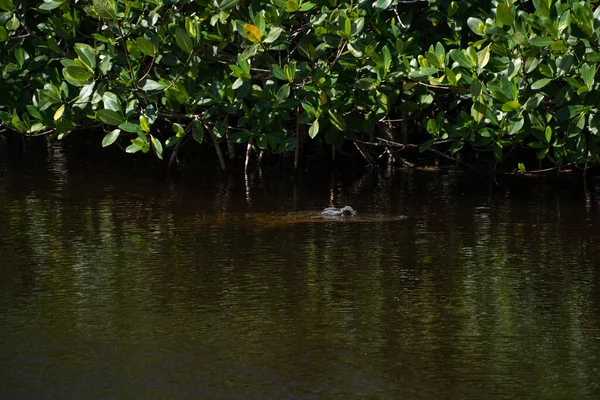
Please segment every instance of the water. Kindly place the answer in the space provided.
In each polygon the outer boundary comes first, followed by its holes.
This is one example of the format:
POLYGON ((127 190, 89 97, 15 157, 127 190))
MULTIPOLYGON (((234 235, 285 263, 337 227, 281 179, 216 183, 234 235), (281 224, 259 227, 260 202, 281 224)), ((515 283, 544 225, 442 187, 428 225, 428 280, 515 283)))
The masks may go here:
POLYGON ((597 186, 576 181, 546 182, 524 178, 504 178, 497 187, 485 179, 450 173, 374 173, 361 176, 311 174, 295 180, 269 172, 254 171, 248 178, 205 173, 171 177, 143 169, 71 160, 57 147, 48 148, 47 162, 39 164, 27 158, 10 163, 4 153, 0 174, 0 399, 138 398, 217 399, 594 399, 600 397, 600 264, 597 260, 599 213, 597 186), (409 215, 409 219, 349 223, 297 220, 293 215, 326 207, 332 199, 337 206, 350 204, 362 214, 409 215))

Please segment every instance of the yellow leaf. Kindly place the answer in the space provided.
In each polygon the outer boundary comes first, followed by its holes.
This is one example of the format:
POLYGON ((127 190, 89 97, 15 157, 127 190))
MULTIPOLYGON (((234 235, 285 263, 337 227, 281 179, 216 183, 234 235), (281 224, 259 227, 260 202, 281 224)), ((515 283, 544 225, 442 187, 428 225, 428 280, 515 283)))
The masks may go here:
POLYGON ((325 92, 323 90, 320 95, 320 104, 323 105, 327 103, 327 96, 325 92))
POLYGON ((65 109, 65 105, 63 103, 57 110, 54 115, 54 120, 56 121, 60 119, 64 113, 65 109))
POLYGON ((255 43, 260 41, 261 39, 261 35, 259 30, 256 26, 249 24, 244 24, 243 27, 245 33, 247 38, 252 42, 255 43))

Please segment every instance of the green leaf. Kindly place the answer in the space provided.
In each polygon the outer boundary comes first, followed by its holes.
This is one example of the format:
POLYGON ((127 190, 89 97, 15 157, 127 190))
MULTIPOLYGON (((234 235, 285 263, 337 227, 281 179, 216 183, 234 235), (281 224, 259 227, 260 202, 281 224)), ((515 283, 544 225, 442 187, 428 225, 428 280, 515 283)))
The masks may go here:
POLYGON ((290 0, 286 1, 286 11, 290 12, 294 12, 298 11, 299 7, 299 5, 297 1, 293 0, 290 0))
POLYGON ((478 100, 476 101, 475 101, 471 109, 471 115, 476 122, 478 123, 482 121, 487 111, 487 108, 483 102, 479 100, 478 100))
POLYGON ((132 133, 137 133, 142 131, 139 125, 134 123, 128 122, 124 122, 118 126, 121 130, 132 133))
POLYGON ((385 10, 391 5, 392 1, 393 0, 378 0, 375 5, 375 7, 377 11, 381 11, 385 10))
POLYGON ((176 42, 179 47, 186 53, 188 54, 192 52, 193 50, 193 44, 191 38, 187 32, 186 31, 186 30, 178 26, 175 31, 176 42))
POLYGON ((72 84, 76 86, 82 86, 88 83, 93 76, 93 74, 87 69, 80 66, 72 65, 67 67, 63 70, 63 74, 65 78, 72 84))
POLYGON ((480 36, 484 36, 483 32, 485 29, 485 24, 480 19, 473 17, 469 17, 467 20, 467 24, 472 31, 476 34, 480 36))
POLYGON ((14 5, 12 0, 0 0, 0 9, 5 10, 10 12, 14 11, 14 5))
POLYGON ((115 129, 105 135, 102 141, 102 147, 106 147, 109 146, 115 142, 119 136, 121 132, 121 130, 119 129, 115 129))
POLYGON ((144 83, 139 86, 145 91, 149 91, 160 90, 165 89, 168 85, 168 84, 161 82, 157 82, 153 80, 149 79, 147 79, 142 82, 144 83))
POLYGON ((109 109, 118 112, 122 111, 121 110, 120 101, 119 99, 114 93, 110 92, 105 92, 102 96, 103 103, 105 109, 109 109))
POLYGON ((496 18, 498 22, 503 25, 508 26, 512 26, 514 19, 510 5, 504 3, 500 3, 502 4, 499 4, 496 10, 496 18))
POLYGON ((506 112, 517 111, 520 107, 521 105, 516 101, 511 101, 504 103, 502 106, 502 111, 506 112))
POLYGON ((572 54, 568 54, 563 57, 557 57, 556 61, 556 65, 558 70, 557 76, 561 76, 569 72, 570 72, 571 68, 573 65, 574 60, 574 56, 572 54))
POLYGON ((474 80, 473 78, 470 88, 470 92, 472 97, 475 98, 479 97, 482 93, 483 87, 482 83, 476 77, 474 80))
POLYGON ((315 116, 316 114, 316 110, 312 104, 306 101, 302 101, 301 104, 301 105, 305 111, 307 111, 310 115, 315 116))
POLYGON ((279 104, 283 103, 289 97, 290 93, 290 85, 288 84, 284 84, 286 85, 281 86, 276 95, 276 99, 279 104))
POLYGON ((546 0, 533 0, 533 3, 536 10, 540 15, 546 18, 550 18, 550 13, 549 2, 546 0))
POLYGON ((351 36, 355 36, 361 33, 364 28, 365 24, 365 18, 363 17, 359 17, 353 22, 352 23, 351 32, 351 36))
POLYGON ((314 139, 317 135, 319 131, 319 124, 318 119, 314 121, 310 127, 308 132, 310 137, 314 139))
POLYGON ((521 129, 524 125, 524 118, 520 118, 515 121, 511 120, 508 125, 508 131, 509 135, 516 135, 521 129))
POLYGON ((163 158, 163 148, 161 143, 160 140, 155 138, 154 136, 150 135, 151 143, 152 143, 152 147, 157 157, 162 160, 163 158))
POLYGON ((552 136, 552 128, 549 126, 547 126, 545 130, 545 142, 549 144, 551 140, 552 136))
POLYGON ((419 146, 419 152, 422 153, 431 148, 435 141, 435 138, 432 138, 428 140, 420 145, 419 146))
POLYGON ((0 42, 3 42, 7 40, 9 35, 8 36, 8 32, 4 26, 0 26, 0 42))
POLYGON ((383 46, 381 55, 383 63, 384 69, 386 73, 390 71, 389 70, 391 66, 392 58, 391 53, 387 45, 383 46))
POLYGON ((529 43, 533 45, 533 46, 540 47, 550 46, 555 42, 552 38, 537 36, 534 37, 529 39, 529 43))
POLYGON ((172 128, 174 132, 177 137, 183 137, 185 133, 185 131, 182 125, 178 123, 173 123, 172 126, 172 128))
POLYGON ((556 117, 560 120, 568 120, 573 118, 581 113, 583 109, 583 106, 579 105, 573 105, 575 106, 570 106, 564 107, 556 111, 556 117))
POLYGON ((478 53, 478 68, 479 68, 483 69, 488 63, 490 59, 490 52, 491 44, 487 46, 482 50, 478 53))
POLYGON ((284 74, 289 82, 293 82, 295 77, 296 72, 295 67, 296 69, 296 63, 293 61, 288 64, 284 65, 283 70, 284 74))
POLYGON ((271 43, 275 42, 283 31, 283 28, 279 27, 276 27, 272 28, 267 36, 264 40, 265 43, 271 43))
POLYGON ((527 46, 530 44, 529 43, 526 36, 521 32, 515 32, 512 36, 512 40, 516 43, 522 46, 527 46))
POLYGON ((455 1, 451 1, 448 7, 448 15, 447 15, 449 18, 453 16, 459 9, 459 6, 457 2, 455 1))
POLYGON ((315 7, 317 5, 311 2, 303 2, 301 6, 300 7, 300 11, 308 11, 315 7))
POLYGON ((51 90, 43 90, 39 91, 40 101, 45 101, 52 104, 62 103, 62 99, 61 98, 58 94, 51 90))
POLYGON ((288 80, 283 70, 279 65, 275 64, 271 64, 270 67, 270 69, 273 75, 277 78, 281 80, 287 81, 288 80))
MULTIPOLYGON (((10 20, 8 20, 5 24, 6 29, 10 31, 15 31, 20 27, 21 23, 15 12, 10 20)), ((2 15, 5 16, 9 13, 1 13, 5 15, 2 15)))
POLYGON ((106 109, 102 109, 97 111, 98 118, 103 122, 109 125, 113 125, 117 126, 123 123, 123 117, 118 113, 112 110, 106 109))
POLYGON ((600 53, 592 51, 585 54, 585 57, 588 62, 590 62, 595 63, 600 62, 600 53))
POLYGON ((76 43, 74 47, 79 59, 89 70, 93 72, 96 67, 96 50, 90 46, 86 44, 82 43, 76 43))
POLYGON ((224 11, 236 7, 239 2, 239 0, 224 0, 219 6, 219 10, 224 11))
POLYGON ((469 61, 469 60, 462 51, 457 49, 454 49, 449 52, 451 58, 461 66, 461 67, 469 69, 475 66, 474 65, 474 64, 469 61))
POLYGON ((44 3, 39 6, 39 9, 44 10, 51 10, 55 9, 59 7, 63 4, 63 1, 55 1, 51 0, 49 1, 45 0, 44 3))
POLYGON ((204 130, 203 126, 201 122, 197 120, 196 119, 193 123, 192 128, 192 137, 197 143, 202 144, 204 136, 204 130))
POLYGON ((14 52, 16 60, 20 67, 22 67, 25 61, 25 52, 23 48, 24 47, 19 46, 15 48, 14 52))
POLYGON ((112 20, 117 20, 116 6, 113 0, 93 0, 93 7, 100 18, 112 20))
POLYGON ((150 132, 150 125, 148 120, 145 116, 141 115, 139 118, 140 125, 141 129, 145 132, 150 132))
POLYGON ((27 105, 26 107, 29 114, 35 118, 39 120, 42 120, 43 118, 38 108, 33 105, 27 105))
POLYGON ((156 52, 156 48, 155 48, 154 44, 144 37, 137 37, 136 42, 140 51, 146 55, 150 56, 154 56, 156 52))
POLYGON ((545 158, 549 150, 550 149, 546 147, 541 149, 536 153, 536 158, 539 160, 541 160, 545 158))
POLYGON ((363 77, 356 82, 355 87, 360 90, 366 90, 368 91, 373 89, 376 88, 379 82, 376 79, 368 77, 363 77))
POLYGON ((331 110, 327 110, 330 117, 330 121, 334 127, 340 131, 345 131, 346 129, 346 124, 345 120, 342 115, 331 110))
POLYGON ((581 65, 581 76, 586 86, 587 86, 590 90, 594 82, 594 78, 596 70, 595 66, 590 66, 589 64, 585 63, 581 65))
POLYGON ((542 88, 549 84, 552 80, 548 78, 544 78, 538 80, 531 85, 531 87, 533 90, 537 90, 542 88))
POLYGON ((525 111, 531 111, 537 108, 542 101, 545 95, 538 93, 536 95, 529 97, 524 106, 525 111))
POLYGON ((128 153, 135 153, 143 149, 142 145, 135 143, 133 143, 127 147, 125 151, 128 153))
POLYGON ((166 147, 170 148, 177 144, 181 139, 175 136, 168 137, 165 143, 166 147))
POLYGON ((357 44, 353 44, 349 42, 347 43, 347 47, 350 52, 353 56, 357 58, 361 58, 363 56, 363 52, 360 49, 357 44))
POLYGON ((429 133, 437 137, 440 131, 439 127, 438 127, 436 119, 428 118, 426 118, 427 122, 426 123, 426 128, 429 133))

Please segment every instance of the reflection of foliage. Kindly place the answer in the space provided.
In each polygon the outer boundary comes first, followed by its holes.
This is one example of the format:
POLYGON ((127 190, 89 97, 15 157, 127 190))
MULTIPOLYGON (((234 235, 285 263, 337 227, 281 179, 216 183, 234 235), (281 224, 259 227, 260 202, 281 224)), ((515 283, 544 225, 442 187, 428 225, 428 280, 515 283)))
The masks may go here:
POLYGON ((151 151, 162 158, 164 145, 176 149, 189 139, 217 144, 220 139, 281 153, 296 148, 306 123, 309 137, 319 136, 338 148, 346 139, 371 139, 378 126, 387 140, 422 142, 421 151, 439 143, 450 143, 453 153, 467 145, 492 150, 497 160, 503 159, 506 147, 523 146, 535 149, 538 158, 558 163, 596 161, 599 148, 596 70, 600 52, 594 47, 599 22, 589 1, 535 1, 491 2, 483 8, 473 1, 328 1, 318 5, 309 1, 186 0, 177 2, 96 0, 90 2, 40 1, 37 9, 22 1, 4 0, 0 2, 0 54, 1 82, 0 119, 4 126, 28 135, 50 134, 61 139, 76 129, 106 127, 103 145, 127 142, 127 152, 151 151), (401 138, 396 138, 389 121, 401 119, 401 138), (421 119, 428 135, 417 132, 421 119))
MULTIPOLYGON (((585 355, 598 353, 598 345, 594 340, 599 322, 592 264, 596 246, 592 237, 557 223, 547 199, 556 197, 539 188, 539 198, 522 209, 508 201, 484 199, 475 211, 471 200, 452 192, 457 182, 424 182, 419 178, 407 178, 406 189, 398 194, 414 217, 406 221, 348 224, 272 223, 277 215, 250 217, 232 212, 213 214, 210 210, 231 210, 222 196, 206 197, 199 203, 197 196, 130 186, 130 181, 107 192, 85 179, 67 184, 70 196, 40 196, 34 192, 18 198, 11 190, 0 199, 7 212, 0 214, 0 254, 18 254, 3 271, 12 278, 0 281, 0 300, 12 301, 12 296, 28 296, 28 303, 59 320, 64 318, 65 330, 80 329, 93 336, 98 334, 98 317, 112 334, 143 338, 157 334, 151 325, 165 315, 179 333, 214 341, 216 337, 237 337, 233 352, 249 342, 259 354, 294 351, 273 346, 273 338, 341 349, 355 349, 382 371, 405 378, 406 374, 490 378, 487 384, 519 391, 521 381, 537 381, 541 388, 556 385, 553 376, 564 375, 560 385, 578 394, 585 390, 585 382, 595 382, 595 360, 585 355), (143 210, 133 219, 134 209, 143 210)), ((569 205, 557 207, 569 213, 569 205)), ((214 193, 227 192, 220 186, 214 193)))

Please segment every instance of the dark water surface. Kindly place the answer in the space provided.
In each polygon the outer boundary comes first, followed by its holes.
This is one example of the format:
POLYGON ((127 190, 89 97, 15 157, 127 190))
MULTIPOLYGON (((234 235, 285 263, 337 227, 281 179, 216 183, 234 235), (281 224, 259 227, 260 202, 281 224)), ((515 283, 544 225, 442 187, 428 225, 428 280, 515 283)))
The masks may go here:
POLYGON ((5 399, 578 399, 600 399, 600 268, 598 188, 567 180, 550 183, 531 179, 505 178, 497 188, 484 179, 457 174, 381 172, 349 177, 315 173, 298 179, 255 171, 247 179, 199 173, 170 178, 141 170, 131 170, 96 162, 67 162, 59 148, 49 148, 48 161, 39 166, 28 160, 10 161, 1 153, 0 173, 0 398, 5 399), (322 209, 333 199, 336 206, 350 204, 360 212, 395 216, 410 215, 408 220, 381 219, 351 223, 296 219, 294 213, 322 209))

